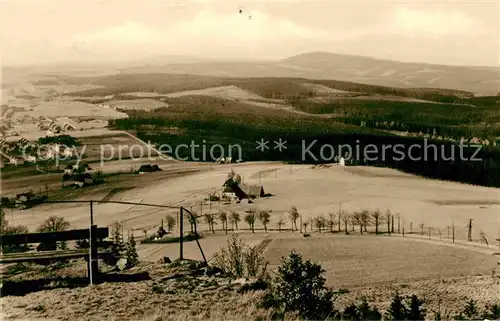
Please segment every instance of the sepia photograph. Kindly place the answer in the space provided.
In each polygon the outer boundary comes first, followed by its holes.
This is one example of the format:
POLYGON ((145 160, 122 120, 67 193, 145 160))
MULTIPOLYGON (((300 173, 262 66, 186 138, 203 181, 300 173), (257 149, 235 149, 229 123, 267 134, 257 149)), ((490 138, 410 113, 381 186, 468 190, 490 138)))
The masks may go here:
POLYGON ((500 320, 500 0, 0 0, 0 320, 19 321, 176 321, 373 320, 396 321, 431 320, 500 320))

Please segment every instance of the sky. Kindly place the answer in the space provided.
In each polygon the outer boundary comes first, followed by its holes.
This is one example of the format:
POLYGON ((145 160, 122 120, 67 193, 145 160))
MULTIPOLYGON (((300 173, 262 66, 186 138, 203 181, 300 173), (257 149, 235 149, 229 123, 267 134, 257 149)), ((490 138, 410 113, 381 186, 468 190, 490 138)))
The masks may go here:
POLYGON ((8 66, 58 62, 84 61, 91 62, 130 61, 170 55, 182 55, 218 59, 241 59, 246 60, 279 59, 311 51, 323 51, 405 61, 460 65, 498 66, 500 62, 500 0, 490 1, 473 0, 469 1, 397 1, 269 0, 256 1, 210 0, 0 0, 1 52, 3 65, 8 66))

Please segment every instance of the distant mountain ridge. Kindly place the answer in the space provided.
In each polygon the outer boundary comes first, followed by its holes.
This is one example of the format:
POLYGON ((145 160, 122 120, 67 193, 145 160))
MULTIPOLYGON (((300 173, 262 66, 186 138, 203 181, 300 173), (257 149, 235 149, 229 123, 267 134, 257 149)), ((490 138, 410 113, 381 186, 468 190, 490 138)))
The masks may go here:
POLYGON ((331 79, 386 86, 403 87, 445 88, 469 91, 482 95, 494 95, 500 91, 500 68, 488 67, 453 66, 403 62, 368 57, 320 52, 310 52, 275 61, 204 61, 188 63, 173 63, 159 64, 157 58, 155 64, 151 64, 120 69, 121 73, 155 73, 186 74, 229 77, 296 77, 314 79, 331 79))

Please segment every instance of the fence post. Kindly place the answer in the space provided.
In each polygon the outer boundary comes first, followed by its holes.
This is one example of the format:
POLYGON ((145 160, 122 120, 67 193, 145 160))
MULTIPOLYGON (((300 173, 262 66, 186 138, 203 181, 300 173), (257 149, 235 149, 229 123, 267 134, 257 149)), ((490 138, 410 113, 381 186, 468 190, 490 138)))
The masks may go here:
POLYGON ((180 210, 179 221, 180 241, 180 260, 183 260, 183 207, 181 207, 180 210))
POLYGON ((469 221, 468 230, 468 241, 471 242, 472 242, 472 221, 474 220, 470 219, 469 221))
POLYGON ((97 227, 96 225, 92 225, 90 226, 89 235, 90 245, 89 254, 90 260, 89 258, 90 266, 90 285, 95 284, 98 280, 99 271, 98 267, 97 252, 96 231, 97 227))
POLYGON ((455 242, 455 227, 453 222, 452 229, 452 240, 454 244, 455 242))
POLYGON ((92 239, 92 235, 93 215, 93 202, 91 199, 89 203, 90 211, 90 215, 89 236, 89 255, 87 259, 87 273, 89 280, 89 282, 92 286, 93 282, 93 274, 92 265, 91 263, 93 258, 92 253, 92 249, 91 251, 93 244, 92 239))
POLYGON ((430 241, 431 238, 431 227, 429 226, 428 231, 428 235, 430 241))

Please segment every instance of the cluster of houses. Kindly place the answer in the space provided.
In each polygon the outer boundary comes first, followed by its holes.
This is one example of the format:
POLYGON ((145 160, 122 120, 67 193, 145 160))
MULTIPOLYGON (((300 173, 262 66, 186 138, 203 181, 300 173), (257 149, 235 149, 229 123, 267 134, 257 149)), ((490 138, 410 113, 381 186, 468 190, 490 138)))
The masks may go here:
POLYGON ((47 194, 35 194, 32 190, 22 193, 17 194, 16 196, 11 198, 7 197, 0 197, 0 206, 7 208, 11 208, 26 209, 32 207, 41 203, 47 198, 47 194))
POLYGON ((45 131, 47 135, 59 134, 63 132, 73 131, 77 129, 76 125, 67 117, 64 117, 55 119, 45 118, 39 121, 37 125, 37 128, 42 131, 45 131))
POLYGON ((95 184, 97 181, 93 174, 93 169, 87 164, 78 164, 68 165, 64 168, 63 177, 62 175, 63 187, 65 182, 69 182, 71 186, 77 187, 81 187, 95 184))
POLYGON ((67 159, 72 157, 77 154, 73 147, 57 144, 52 144, 43 148, 39 148, 39 145, 35 142, 31 142, 23 138, 15 142, 7 142, 4 138, 0 138, 0 168, 4 168, 6 164, 14 165, 15 166, 22 165, 26 163, 36 163, 39 159, 44 160, 53 159, 57 157, 67 159))

